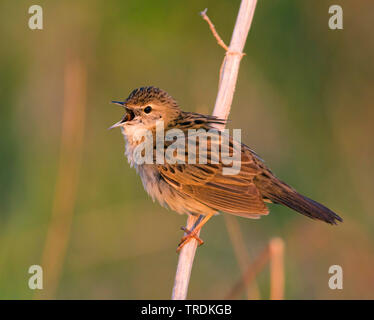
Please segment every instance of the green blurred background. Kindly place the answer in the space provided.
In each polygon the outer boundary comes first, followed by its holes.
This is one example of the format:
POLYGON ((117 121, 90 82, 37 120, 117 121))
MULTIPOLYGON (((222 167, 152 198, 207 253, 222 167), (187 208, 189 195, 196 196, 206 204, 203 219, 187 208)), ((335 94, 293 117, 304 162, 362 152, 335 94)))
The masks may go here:
MULTIPOLYGON (((126 98, 132 89, 145 85, 159 86, 174 96, 185 110, 211 114, 216 96, 219 70, 224 54, 198 13, 205 8, 223 39, 229 43, 240 1, 119 1, 20 1, 5 0, 0 2, 0 55, 1 147, 0 170, 0 299, 31 299, 39 296, 28 288, 29 265, 43 264, 45 297, 63 299, 170 299, 177 260, 175 249, 183 233, 179 229, 187 219, 153 203, 143 190, 141 182, 125 160, 123 139, 119 131, 106 131, 107 127, 120 119, 123 111, 108 102, 126 98), (28 9, 33 3, 43 6, 44 30, 28 29, 28 9), (42 262, 47 247, 62 260, 53 260, 56 270, 49 270, 42 262), (67 239, 66 251, 54 252, 50 240, 57 241, 67 239), (49 275, 58 274, 54 291, 49 293, 49 275), (78 98, 77 110, 69 108, 69 89, 72 101, 78 98), (52 218, 56 211, 67 223, 52 218), (75 119, 76 112, 84 117, 75 119)), ((275 235, 285 240, 285 299, 374 299, 374 220, 371 207, 374 191, 373 167, 374 73, 374 1, 259 0, 242 62, 230 118, 229 128, 242 128, 242 140, 260 154, 277 175, 303 193, 327 205, 344 218, 344 223, 336 227, 310 220, 290 210, 272 205, 270 215, 257 221, 237 218, 251 262, 275 235), (328 9, 331 4, 340 4, 344 11, 344 30, 330 30, 328 9), (343 290, 329 290, 328 267, 341 264, 344 274, 343 290)), ((219 299, 225 297, 240 276, 240 269, 227 231, 224 217, 220 215, 211 220, 203 229, 202 236, 206 243, 198 249, 191 279, 189 297, 199 299, 219 299)), ((269 268, 265 267, 256 279, 260 298, 269 299, 269 268)))

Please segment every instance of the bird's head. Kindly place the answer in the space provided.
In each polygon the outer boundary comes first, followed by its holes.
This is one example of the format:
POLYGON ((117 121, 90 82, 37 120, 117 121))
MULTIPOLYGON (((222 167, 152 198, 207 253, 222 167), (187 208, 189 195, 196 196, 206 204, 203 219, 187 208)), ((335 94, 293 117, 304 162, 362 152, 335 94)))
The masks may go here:
POLYGON ((157 121, 161 120, 164 122, 165 128, 172 121, 180 116, 181 111, 176 102, 166 91, 150 86, 148 87, 143 87, 133 90, 124 102, 116 101, 111 101, 114 103, 120 105, 125 108, 126 112, 122 119, 109 128, 111 129, 117 127, 123 128, 123 132, 125 133, 140 129, 154 130, 157 121))

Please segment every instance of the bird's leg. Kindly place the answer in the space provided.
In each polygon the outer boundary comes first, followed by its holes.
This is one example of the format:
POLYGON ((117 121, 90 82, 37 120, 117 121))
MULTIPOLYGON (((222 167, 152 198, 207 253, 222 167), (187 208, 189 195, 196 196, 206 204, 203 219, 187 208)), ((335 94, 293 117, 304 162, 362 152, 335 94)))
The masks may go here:
MULTIPOLYGON (((198 234, 192 234, 191 233, 193 232, 188 229, 182 225, 181 230, 186 231, 184 232, 188 234, 186 235, 192 235, 190 236, 192 237, 199 242, 199 245, 201 245, 205 242, 200 238, 198 238, 200 237, 196 235, 198 234)), ((186 237, 188 236, 184 236, 181 240, 181 243, 185 237, 186 237)))
MULTIPOLYGON (((183 226, 182 225, 181 230, 185 231, 188 235, 191 234, 192 230, 194 230, 196 227, 204 217, 204 215, 200 214, 192 227, 192 229, 190 230, 183 226)), ((192 236, 199 242, 199 245, 201 245, 205 242, 196 235, 192 236)), ((181 240, 182 243, 184 239, 184 236, 181 240)))
POLYGON ((183 247, 185 245, 193 238, 194 238, 198 241, 200 245, 204 243, 197 235, 197 234, 202 227, 213 215, 214 214, 209 214, 205 216, 201 215, 200 215, 192 230, 189 230, 185 228, 183 229, 187 232, 187 236, 182 237, 180 244, 178 245, 177 252, 179 252, 183 247))

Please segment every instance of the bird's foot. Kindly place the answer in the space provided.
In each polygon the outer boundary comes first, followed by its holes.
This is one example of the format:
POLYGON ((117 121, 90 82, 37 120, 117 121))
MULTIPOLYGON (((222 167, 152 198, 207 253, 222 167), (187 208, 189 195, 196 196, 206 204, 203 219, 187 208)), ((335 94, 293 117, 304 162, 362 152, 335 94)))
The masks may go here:
POLYGON ((177 251, 178 253, 190 240, 194 239, 198 241, 199 245, 201 245, 205 242, 202 239, 201 240, 197 234, 198 231, 194 230, 191 231, 184 227, 182 227, 180 228, 188 234, 182 238, 178 246, 177 251))

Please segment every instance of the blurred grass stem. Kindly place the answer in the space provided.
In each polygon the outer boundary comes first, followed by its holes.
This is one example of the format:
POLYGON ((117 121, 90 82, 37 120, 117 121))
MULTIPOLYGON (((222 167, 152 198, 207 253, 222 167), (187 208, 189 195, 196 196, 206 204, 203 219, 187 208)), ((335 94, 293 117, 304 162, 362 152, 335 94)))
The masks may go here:
POLYGON ((41 297, 51 299, 55 298, 56 292, 61 275, 69 240, 71 227, 75 205, 77 188, 81 163, 85 119, 86 99, 86 72, 80 60, 76 59, 69 59, 65 67, 64 76, 64 93, 60 155, 58 172, 54 196, 52 212, 50 223, 48 227, 44 250, 42 257, 42 266, 44 271, 45 283, 45 289, 39 293, 41 297))
POLYGON ((280 238, 273 238, 270 242, 269 246, 270 250, 270 300, 282 300, 284 297, 284 241, 280 238))
POLYGON ((270 300, 282 300, 284 296, 284 242, 281 238, 272 238, 267 246, 254 261, 247 267, 246 271, 233 287, 230 292, 224 299, 236 299, 239 294, 254 281, 256 276, 266 265, 270 260, 270 300))
MULTIPOLYGON (((237 217, 230 215, 225 214, 224 217, 226 226, 230 240, 234 250, 235 256, 239 266, 243 278, 245 273, 250 262, 250 258, 248 252, 246 248, 245 243, 243 236, 237 217)), ((247 299, 253 299, 257 300, 260 299, 260 296, 256 281, 254 279, 252 283, 247 288, 247 299)))

